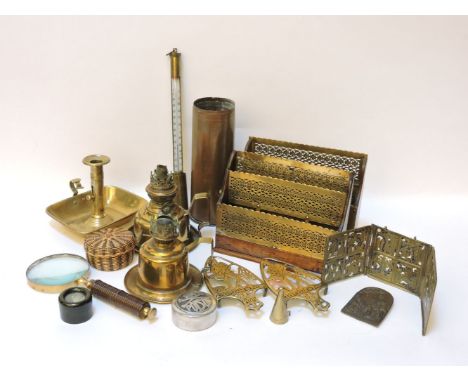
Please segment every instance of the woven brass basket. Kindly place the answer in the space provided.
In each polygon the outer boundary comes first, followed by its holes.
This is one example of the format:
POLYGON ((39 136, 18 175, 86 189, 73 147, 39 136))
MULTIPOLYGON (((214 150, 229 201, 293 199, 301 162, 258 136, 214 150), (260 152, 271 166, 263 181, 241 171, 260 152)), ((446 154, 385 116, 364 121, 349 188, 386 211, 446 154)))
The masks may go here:
POLYGON ((127 230, 116 228, 108 228, 87 235, 84 242, 84 246, 89 264, 98 270, 109 271, 115 271, 127 267, 132 261, 136 245, 136 241, 133 233, 127 230))
POLYGON ((350 212, 347 225, 347 229, 351 229, 355 226, 363 183, 367 159, 367 154, 353 152, 294 143, 268 139, 254 137, 250 137, 245 149, 245 151, 286 159, 337 169, 344 170, 352 174, 354 182, 352 191, 350 212))

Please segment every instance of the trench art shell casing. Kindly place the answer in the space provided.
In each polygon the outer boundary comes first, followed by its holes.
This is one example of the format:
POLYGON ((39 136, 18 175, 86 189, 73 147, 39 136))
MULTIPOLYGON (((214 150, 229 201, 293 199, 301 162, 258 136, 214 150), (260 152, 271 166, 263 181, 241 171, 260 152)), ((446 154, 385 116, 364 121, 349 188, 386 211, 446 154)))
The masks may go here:
POLYGON ((207 221, 211 224, 215 224, 216 217, 214 213, 219 194, 222 187, 227 164, 233 149, 235 120, 235 103, 231 100, 225 98, 208 97, 197 99, 193 105, 192 152, 191 197, 198 193, 209 193, 209 201, 201 201, 195 204, 191 212, 191 218, 198 222, 207 221))
POLYGON ((96 269, 106 271, 115 271, 126 267, 132 262, 136 244, 134 236, 130 231, 124 229, 114 228, 107 228, 102 230, 86 235, 84 242, 84 246, 88 262, 96 269))
POLYGON ((207 260, 203 269, 203 273, 206 284, 210 292, 214 297, 220 307, 222 299, 231 299, 239 301, 243 304, 246 310, 253 311, 257 311, 264 305, 257 297, 257 291, 263 291, 263 296, 266 296, 267 290, 267 286, 262 280, 249 270, 239 265, 224 258, 216 256, 210 256, 207 260))
POLYGON ((181 293, 200 289, 203 282, 201 272, 189 263, 187 246, 178 239, 177 223, 170 216, 161 216, 151 222, 151 230, 152 238, 144 243, 140 248, 138 265, 134 267, 126 274, 124 282, 128 291, 134 295, 146 301, 161 303, 170 303, 181 293))
POLYGON ((421 299, 422 322, 422 335, 426 334, 431 309, 434 297, 437 281, 435 254, 434 247, 422 242, 374 225, 372 225, 332 235, 328 239, 325 248, 322 276, 322 282, 326 284, 363 274, 416 295, 421 299))
POLYGON ((320 297, 320 292, 323 287, 321 283, 320 276, 302 269, 290 264, 267 259, 262 261, 260 267, 263 279, 272 293, 276 296, 276 300, 270 316, 271 321, 277 324, 283 324, 288 321, 289 313, 287 310, 287 303, 291 300, 295 299, 305 301, 311 305, 313 309, 319 312, 328 312, 330 304, 320 297))
POLYGON ((244 151, 276 157, 294 160, 311 164, 334 168, 344 170, 350 172, 354 180, 349 217, 347 224, 347 229, 351 229, 355 227, 367 160, 367 154, 353 152, 307 145, 254 137, 250 137, 244 151))
POLYGON ((169 216, 177 222, 179 231, 178 240, 182 242, 187 246, 188 250, 191 250, 197 246, 201 234, 190 225, 189 218, 189 211, 175 203, 176 191, 176 187, 174 183, 173 174, 168 172, 167 167, 159 164, 155 170, 151 172, 150 181, 146 188, 150 201, 138 211, 135 217, 134 229, 137 245, 140 246, 146 241, 151 238, 150 229, 150 222, 157 217, 162 215, 169 216))

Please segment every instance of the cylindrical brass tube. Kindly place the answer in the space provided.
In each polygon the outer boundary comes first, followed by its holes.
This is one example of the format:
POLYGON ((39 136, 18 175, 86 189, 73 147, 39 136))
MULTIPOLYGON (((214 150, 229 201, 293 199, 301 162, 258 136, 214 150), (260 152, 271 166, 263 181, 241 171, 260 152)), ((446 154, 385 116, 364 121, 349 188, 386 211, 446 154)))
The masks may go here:
POLYGON ((89 155, 83 159, 83 164, 90 166, 91 170, 91 184, 93 200, 93 210, 92 217, 96 219, 104 218, 105 214, 104 183, 103 166, 110 162, 110 158, 104 155, 89 155))
POLYGON ((92 191, 94 199, 93 216, 95 218, 100 218, 104 217, 104 206, 103 183, 103 170, 102 166, 92 166, 91 169, 91 183, 92 191))
POLYGON ((216 217, 214 212, 216 208, 216 203, 221 190, 228 160, 233 148, 234 139, 235 103, 229 99, 208 97, 199 99, 194 102, 193 111, 192 152, 191 197, 198 193, 209 192, 209 199, 197 201, 192 207, 191 216, 196 221, 207 221, 211 224, 215 224, 216 217))

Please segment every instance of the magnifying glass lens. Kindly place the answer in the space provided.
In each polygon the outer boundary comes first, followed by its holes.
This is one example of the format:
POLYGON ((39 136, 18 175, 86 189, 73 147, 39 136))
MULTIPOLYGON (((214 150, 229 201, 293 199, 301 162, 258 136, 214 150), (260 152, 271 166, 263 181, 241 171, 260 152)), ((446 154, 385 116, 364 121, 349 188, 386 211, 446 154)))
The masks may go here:
POLYGON ((26 273, 28 281, 34 286, 45 287, 43 288, 52 287, 65 286, 87 275, 89 271, 89 265, 86 259, 76 255, 68 254, 59 254, 45 257, 31 264, 26 273))

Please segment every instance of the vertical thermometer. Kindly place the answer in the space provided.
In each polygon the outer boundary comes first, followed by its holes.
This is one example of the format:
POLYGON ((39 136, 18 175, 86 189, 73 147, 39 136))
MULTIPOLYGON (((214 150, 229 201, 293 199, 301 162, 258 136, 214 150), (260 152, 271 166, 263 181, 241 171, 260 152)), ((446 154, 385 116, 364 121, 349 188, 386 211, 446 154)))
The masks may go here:
POLYGON ((171 65, 171 95, 172 117, 173 158, 173 175, 175 184, 177 187, 175 203, 186 209, 188 208, 187 197, 186 177, 183 171, 183 155, 182 132, 181 99, 180 70, 180 54, 175 47, 168 55, 170 57, 171 65))

